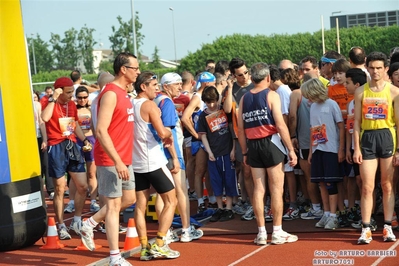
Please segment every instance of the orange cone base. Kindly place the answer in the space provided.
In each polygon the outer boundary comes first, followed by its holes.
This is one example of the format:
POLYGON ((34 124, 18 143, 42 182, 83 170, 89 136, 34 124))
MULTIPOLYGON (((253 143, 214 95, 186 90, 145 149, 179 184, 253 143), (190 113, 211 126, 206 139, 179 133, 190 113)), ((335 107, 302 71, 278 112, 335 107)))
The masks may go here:
MULTIPOLYGON (((81 241, 81 244, 75 248, 74 249, 74 250, 87 251, 89 250, 84 246, 84 245, 81 241)), ((102 248, 102 246, 100 245, 95 244, 95 250, 102 248)))
POLYGON ((61 244, 58 239, 55 241, 49 239, 51 238, 47 237, 47 241, 45 245, 40 247, 39 249, 46 250, 54 250, 61 249, 65 247, 65 245, 61 244))

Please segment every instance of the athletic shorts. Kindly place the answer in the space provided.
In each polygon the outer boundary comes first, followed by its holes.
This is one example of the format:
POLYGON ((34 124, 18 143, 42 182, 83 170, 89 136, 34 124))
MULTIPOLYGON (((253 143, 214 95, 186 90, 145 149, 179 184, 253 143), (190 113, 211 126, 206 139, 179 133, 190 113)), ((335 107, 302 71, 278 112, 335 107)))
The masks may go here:
POLYGON ((190 148, 191 146, 191 144, 192 136, 184 138, 183 144, 183 148, 190 148))
MULTIPOLYGON (((81 150, 81 153, 85 160, 85 162, 93 162, 94 160, 94 150, 95 140, 94 136, 88 136, 86 137, 91 144, 93 148, 92 149, 90 152, 84 152, 82 148, 81 150)), ((84 143, 79 139, 77 139, 77 144, 81 147, 85 146, 84 145, 84 143)))
POLYGON ((191 150, 192 156, 195 156, 201 148, 205 151, 205 149, 201 141, 192 141, 191 144, 191 150))
POLYGON ((168 169, 166 165, 156 170, 148 173, 139 173, 135 172, 136 186, 136 191, 141 191, 149 189, 151 185, 152 185, 158 194, 162 194, 170 191, 174 189, 175 187, 174 181, 172 175, 168 169))
POLYGON ((115 166, 97 166, 98 191, 100 195, 107 197, 112 198, 122 197, 122 190, 135 190, 135 177, 133 171, 132 165, 127 166, 129 173, 129 180, 124 181, 119 177, 117 172, 115 166))
POLYGON ((309 152, 311 150, 307 149, 299 149, 299 158, 303 160, 308 160, 309 152))
POLYGON ((208 160, 208 171, 211 183, 212 188, 215 196, 223 196, 223 190, 225 191, 225 195, 231 197, 238 196, 238 186, 234 164, 230 159, 230 155, 228 153, 227 155, 216 157, 216 161, 212 161, 208 160))
POLYGON ((280 163, 285 163, 286 156, 271 140, 272 136, 268 136, 268 137, 260 139, 248 140, 247 144, 248 148, 247 162, 251 167, 256 168, 268 168, 279 164, 280 163))
POLYGON ((388 158, 393 156, 394 152, 394 140, 392 134, 390 130, 386 128, 387 129, 369 130, 365 130, 361 138, 361 150, 363 159, 367 160, 379 158, 388 158))
POLYGON ((64 177, 66 172, 74 172, 72 173, 86 172, 83 158, 80 152, 80 147, 74 142, 70 140, 65 140, 58 144, 48 147, 48 168, 49 176, 53 178, 59 178, 64 177))
POLYGON ((339 182, 343 181, 342 167, 339 166, 338 159, 338 153, 326 152, 317 150, 312 154, 311 167, 311 182, 317 183, 320 182, 330 183, 335 182, 339 182))

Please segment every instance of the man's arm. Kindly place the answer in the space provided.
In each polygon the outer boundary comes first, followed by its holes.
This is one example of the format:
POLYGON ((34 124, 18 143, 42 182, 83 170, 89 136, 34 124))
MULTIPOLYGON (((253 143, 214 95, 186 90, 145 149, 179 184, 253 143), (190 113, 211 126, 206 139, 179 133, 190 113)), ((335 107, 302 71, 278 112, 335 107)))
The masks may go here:
POLYGON ((298 149, 298 143, 296 134, 297 124, 297 113, 302 95, 300 90, 295 90, 291 93, 290 98, 289 112, 288 119, 288 127, 290 135, 291 140, 293 144, 294 148, 298 149))
POLYGON ((225 100, 223 104, 223 109, 226 114, 232 112, 233 103, 232 89, 233 91, 233 84, 231 79, 229 79, 227 80, 228 86, 226 90, 226 96, 225 100))
POLYGON ((195 110, 199 105, 200 104, 200 100, 199 97, 193 97, 190 102, 188 106, 185 109, 181 118, 181 120, 185 128, 189 131, 191 135, 198 139, 198 135, 190 118, 192 118, 191 117, 195 110))
POLYGON ((238 139, 241 149, 242 149, 243 159, 244 164, 246 164, 247 156, 246 157, 247 151, 247 147, 245 131, 244 126, 244 122, 242 117, 242 113, 243 101, 244 97, 242 97, 239 104, 238 115, 237 123, 238 127, 238 139))
POLYGON ((353 134, 354 142, 354 147, 353 162, 359 164, 363 163, 362 162, 362 156, 360 148, 360 127, 362 120, 362 102, 364 87, 362 86, 358 88, 357 88, 355 92, 354 99, 355 103, 354 120, 354 130, 353 134))
POLYGON ((48 122, 51 118, 52 117, 55 105, 55 102, 58 98, 63 92, 64 91, 60 88, 56 88, 54 92, 52 97, 54 100, 54 102, 48 102, 47 106, 43 109, 41 116, 41 117, 44 122, 48 122))

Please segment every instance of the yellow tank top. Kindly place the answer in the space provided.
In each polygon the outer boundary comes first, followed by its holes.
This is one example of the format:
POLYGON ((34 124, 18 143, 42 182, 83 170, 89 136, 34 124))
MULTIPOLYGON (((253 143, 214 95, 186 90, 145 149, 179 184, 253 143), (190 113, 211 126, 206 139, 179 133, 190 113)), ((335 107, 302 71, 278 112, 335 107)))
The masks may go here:
POLYGON ((393 106, 391 94, 390 89, 390 83, 387 82, 382 91, 378 92, 373 92, 370 88, 368 83, 365 84, 364 88, 362 106, 362 121, 361 125, 362 131, 367 130, 371 130, 382 129, 386 128, 391 129, 393 133, 395 124, 393 106))

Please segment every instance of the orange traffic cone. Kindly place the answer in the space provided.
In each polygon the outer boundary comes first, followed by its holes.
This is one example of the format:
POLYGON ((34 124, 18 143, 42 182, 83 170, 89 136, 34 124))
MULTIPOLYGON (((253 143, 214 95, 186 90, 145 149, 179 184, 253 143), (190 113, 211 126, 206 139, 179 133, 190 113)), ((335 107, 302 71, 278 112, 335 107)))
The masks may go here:
POLYGON ((48 217, 48 224, 47 237, 46 242, 44 246, 40 247, 40 249, 54 250, 64 248, 64 244, 60 244, 58 235, 55 223, 54 217, 48 217))
POLYGON ((137 232, 135 223, 134 218, 129 218, 127 231, 126 235, 125 242, 123 250, 127 251, 140 246, 140 244, 137 232))
POLYGON ((204 197, 208 197, 209 196, 208 193, 205 182, 205 177, 203 177, 203 195, 204 197))
MULTIPOLYGON (((89 250, 89 249, 85 247, 82 241, 82 239, 80 245, 75 248, 74 250, 89 250)), ((95 244, 95 250, 102 248, 102 246, 97 244, 95 244)), ((86 218, 85 218, 84 221, 88 219, 86 218)), ((93 237, 93 242, 94 240, 94 235, 93 237)))

